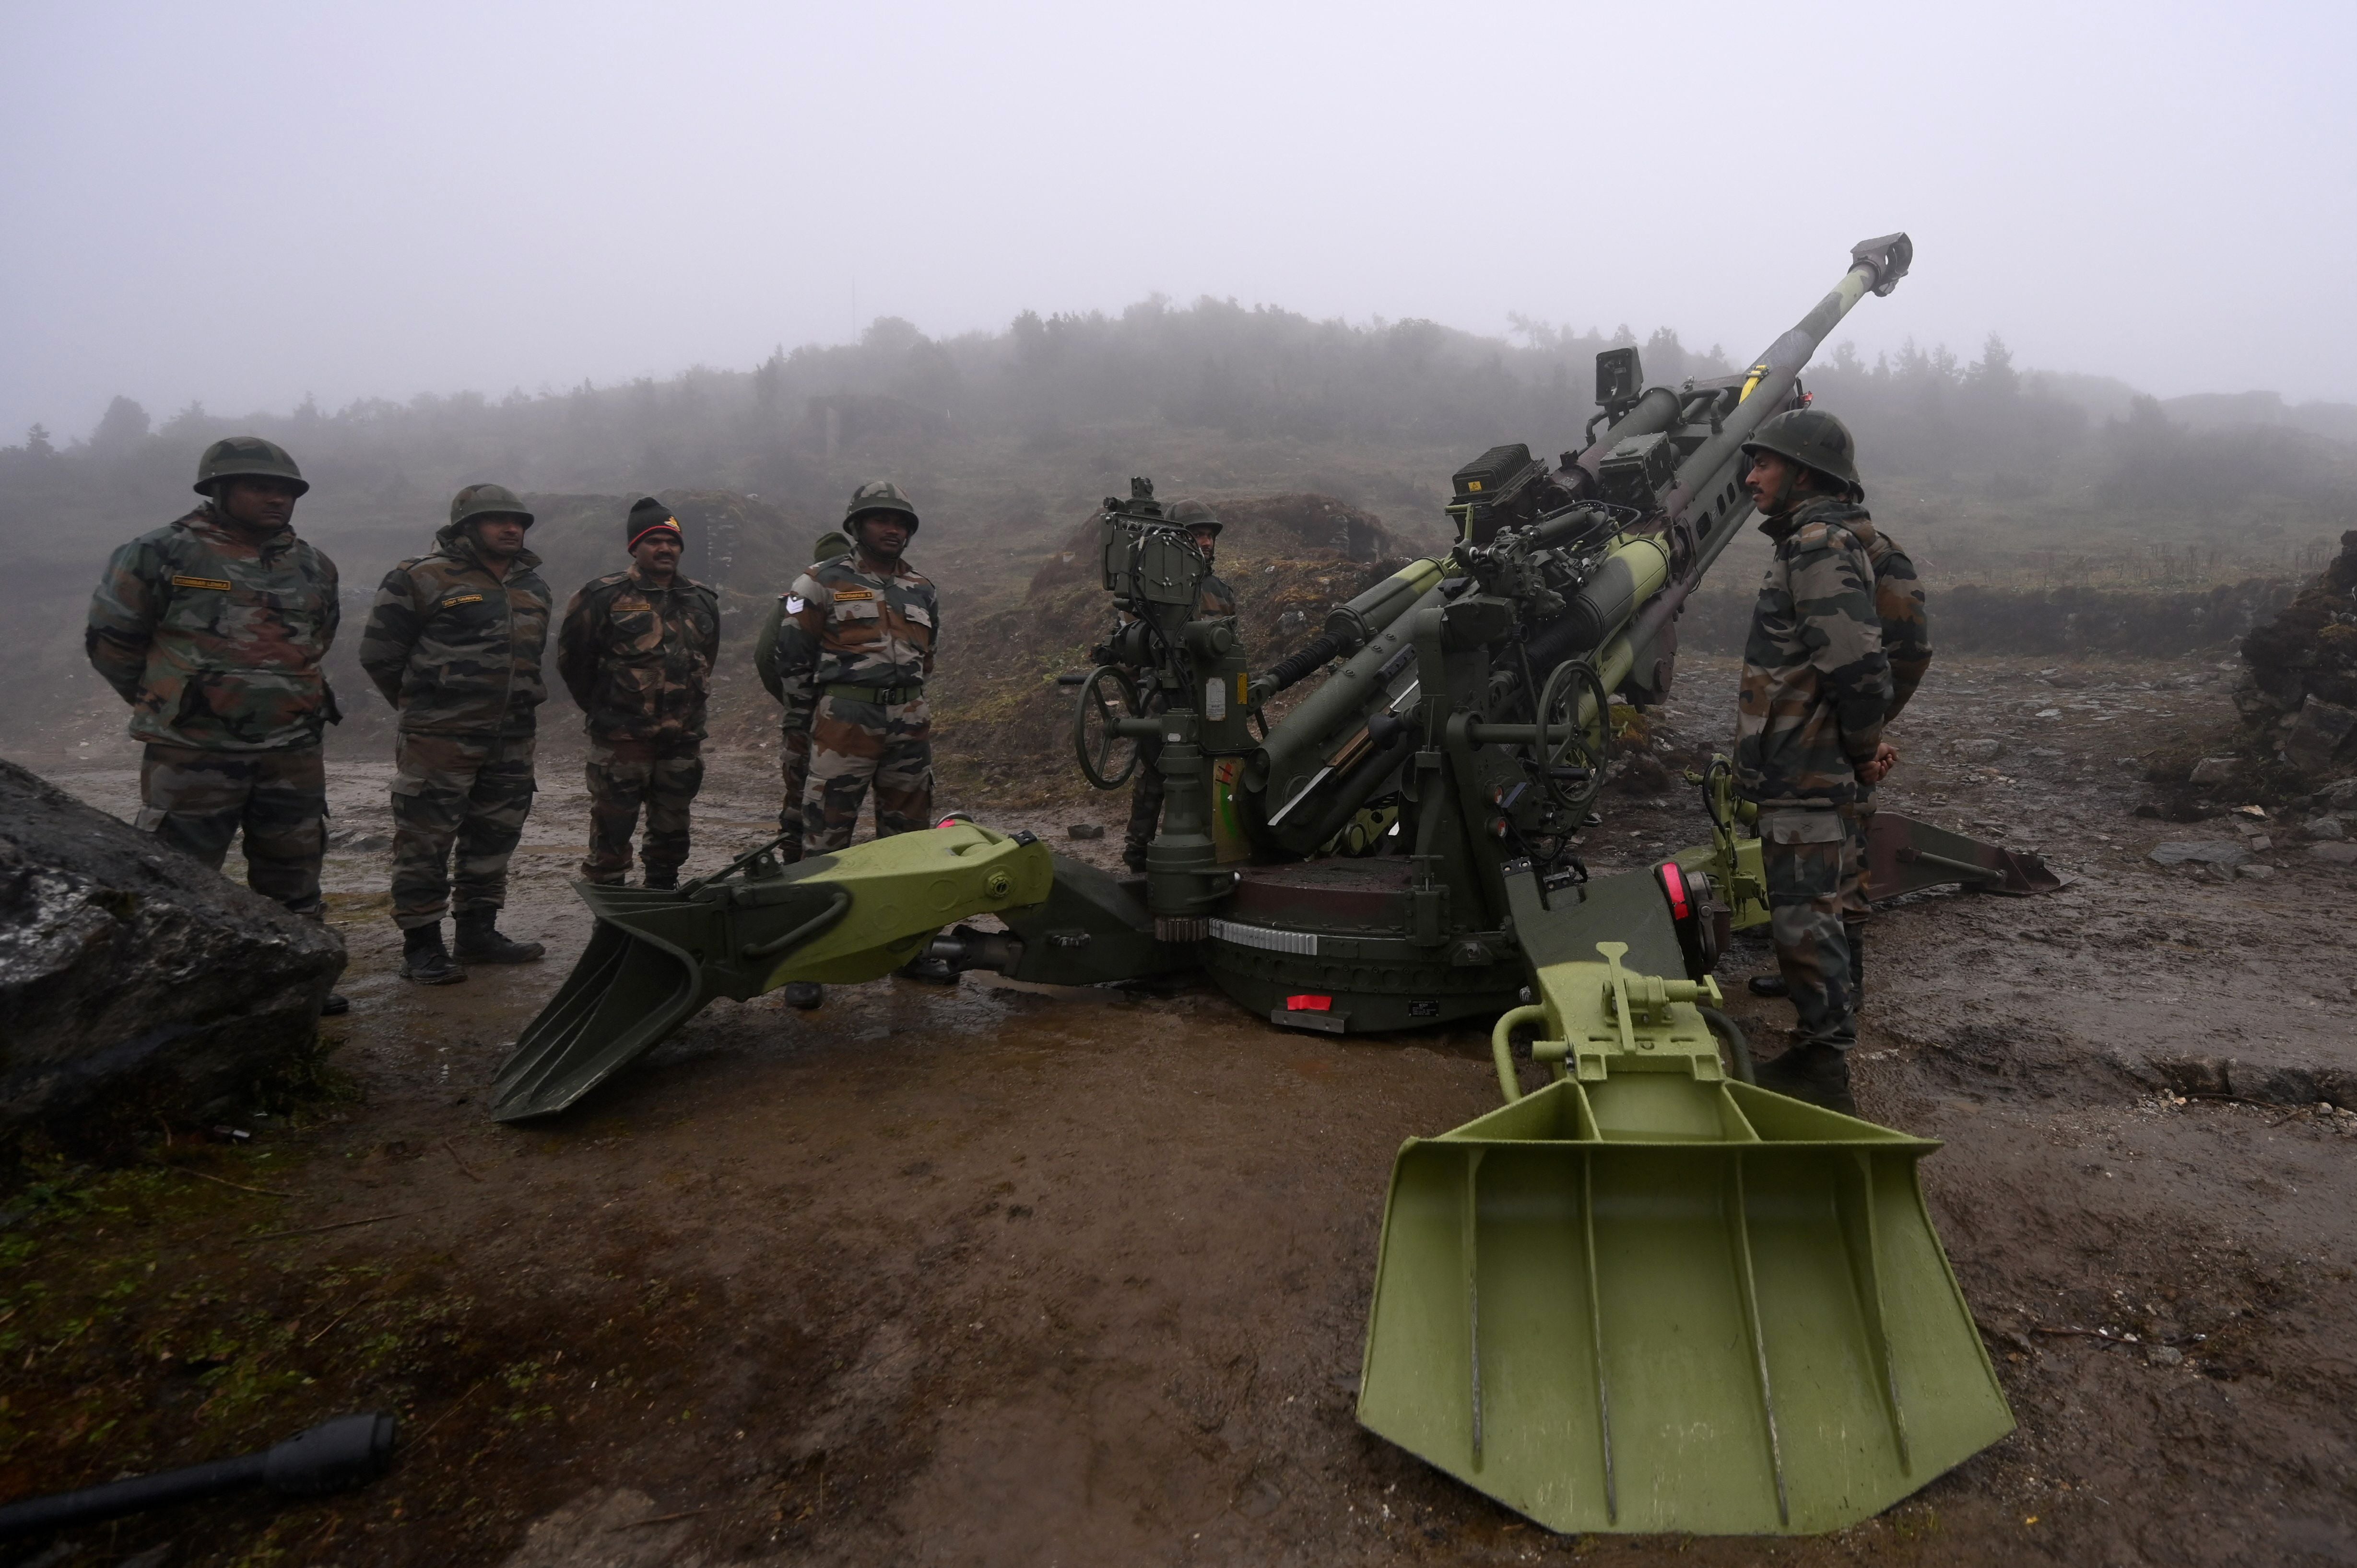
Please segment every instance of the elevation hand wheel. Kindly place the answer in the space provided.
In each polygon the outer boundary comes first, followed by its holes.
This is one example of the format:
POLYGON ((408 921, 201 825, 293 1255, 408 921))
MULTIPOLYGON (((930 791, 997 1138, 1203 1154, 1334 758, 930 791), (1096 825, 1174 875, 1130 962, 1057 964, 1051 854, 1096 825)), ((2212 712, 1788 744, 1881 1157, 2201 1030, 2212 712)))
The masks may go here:
POLYGON ((1073 746, 1083 776, 1092 786, 1102 790, 1114 790, 1128 781, 1139 763, 1137 740, 1116 733, 1118 720, 1143 716, 1143 703, 1131 676, 1116 666, 1105 665, 1092 671, 1080 688, 1072 726, 1073 746))
POLYGON ((1536 707, 1532 761, 1541 788, 1561 811, 1577 819, 1587 812, 1600 791, 1609 749, 1609 698, 1594 666, 1584 660, 1570 660, 1556 666, 1544 684, 1536 707))

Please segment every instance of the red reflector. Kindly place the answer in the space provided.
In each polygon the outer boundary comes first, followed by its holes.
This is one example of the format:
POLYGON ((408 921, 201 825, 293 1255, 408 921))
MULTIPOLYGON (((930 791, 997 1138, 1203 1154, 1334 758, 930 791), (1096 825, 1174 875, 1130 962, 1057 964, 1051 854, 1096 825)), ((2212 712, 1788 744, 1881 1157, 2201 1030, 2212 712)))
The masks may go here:
POLYGON ((1330 1011, 1332 1000, 1331 995, 1297 994, 1286 997, 1287 1011, 1307 1011, 1324 1012, 1330 1011))
POLYGON ((1663 863, 1657 872, 1670 902, 1674 919, 1684 920, 1690 917, 1690 906, 1687 892, 1681 868, 1674 863, 1663 863))

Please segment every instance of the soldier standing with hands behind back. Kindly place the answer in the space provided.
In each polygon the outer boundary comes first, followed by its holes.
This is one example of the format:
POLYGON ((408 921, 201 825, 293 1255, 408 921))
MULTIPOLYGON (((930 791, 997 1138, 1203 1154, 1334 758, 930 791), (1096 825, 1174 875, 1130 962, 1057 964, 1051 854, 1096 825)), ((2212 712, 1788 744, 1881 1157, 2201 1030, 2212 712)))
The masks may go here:
MULTIPOLYGON (((785 841, 780 845, 782 859, 790 863, 802 859, 804 825, 802 800, 810 771, 812 739, 810 730, 811 704, 788 707, 780 732, 781 801, 779 822, 785 841)), ((778 642, 785 622, 787 603, 797 598, 791 586, 779 599, 757 639, 754 659, 757 674, 771 696, 783 703, 788 693, 777 666, 778 642)), ((812 553, 813 569, 852 553, 854 545, 841 532, 830 531, 814 541, 812 553)))
MULTIPOLYGON (((339 576, 332 560, 294 533, 290 517, 308 485, 285 450, 258 437, 232 436, 213 443, 201 456, 194 489, 206 499, 195 510, 117 549, 90 604, 86 652, 93 668, 132 707, 131 736, 145 743, 137 827, 219 871, 231 842, 242 832, 249 886, 298 915, 324 919, 320 881, 327 806, 321 743, 325 725, 340 719, 321 667, 339 626, 339 576)), ((330 994, 322 1012, 346 1012, 345 999, 330 994)))
POLYGON ((1757 1074, 1762 1086, 1844 1112, 1854 1112, 1847 1053, 1856 1043, 1855 995, 1843 909, 1855 856, 1846 815, 1889 769, 1880 736, 1893 690, 1876 602, 1874 568, 1866 544, 1849 524, 1864 517, 1850 435, 1833 416, 1803 408, 1770 417, 1743 448, 1750 465, 1744 479, 1775 549, 1754 611, 1740 687, 1735 782, 1755 804, 1776 955, 1798 1018, 1792 1047, 1757 1074))
MULTIPOLYGON (((773 658, 788 734, 805 729, 812 738, 809 779, 803 797, 803 853, 826 854, 847 847, 872 783, 878 838, 930 827, 934 779, 925 683, 931 674, 940 624, 935 585, 905 564, 903 553, 920 523, 916 509, 895 483, 878 480, 859 486, 845 509, 845 532, 855 547, 851 554, 817 563, 795 580, 782 604, 773 658)), ((943 961, 920 955, 899 972, 908 978, 954 984, 956 972, 943 961)), ((801 1007, 818 1004, 818 986, 788 986, 787 1001, 801 1007)))
POLYGON ((509 868, 534 794, 535 711, 546 695, 542 663, 554 600, 523 539, 534 518, 512 491, 493 483, 461 489, 429 554, 397 564, 379 588, 361 642, 361 664, 400 716, 392 806, 395 823, 392 915, 404 934, 403 977, 435 985, 466 979, 461 963, 524 963, 543 956, 541 943, 514 941, 497 930, 509 868), (456 962, 443 944, 440 918, 453 902, 449 865, 456 845, 456 962))
POLYGON ((560 635, 560 674, 584 713, 592 747, 587 771, 591 802, 591 837, 582 873, 591 882, 619 886, 630 864, 632 837, 642 806, 647 822, 641 854, 647 888, 673 888, 689 851, 690 804, 701 788, 708 682, 719 649, 719 608, 716 591, 678 573, 683 538, 678 521, 661 501, 648 496, 632 505, 626 525, 626 545, 634 564, 583 586, 567 607, 560 635))
MULTIPOLYGON (((1853 499, 1842 521, 1865 547, 1872 568, 1876 614, 1891 678, 1891 692, 1882 717, 1887 730, 1917 690, 1932 660, 1925 593, 1910 557, 1887 532, 1881 531, 1860 503, 1864 495, 1852 465, 1844 462, 1837 440, 1813 452, 1784 437, 1790 430, 1774 435, 1762 428, 1760 446, 1777 439, 1775 451, 1804 466, 1809 456, 1840 470, 1828 477, 1849 487, 1853 499)), ((1842 911, 1854 1006, 1863 1004, 1864 931, 1871 912, 1867 875, 1868 843, 1874 813, 1873 791, 1900 758, 1887 738, 1878 745, 1871 780, 1861 774, 1857 800, 1843 809, 1851 854, 1845 866, 1842 911)), ((1789 985, 1781 974, 1752 976, 1748 987, 1755 995, 1789 995, 1789 985)), ((1834 431, 1843 428, 1831 415, 1818 415, 1834 431)))

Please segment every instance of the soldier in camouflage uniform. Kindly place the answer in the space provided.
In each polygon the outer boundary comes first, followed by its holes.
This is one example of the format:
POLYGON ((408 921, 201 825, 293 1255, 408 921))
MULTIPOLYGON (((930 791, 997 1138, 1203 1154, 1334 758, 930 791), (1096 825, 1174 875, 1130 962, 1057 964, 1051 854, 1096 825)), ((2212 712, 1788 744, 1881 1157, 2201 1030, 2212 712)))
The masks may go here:
POLYGON ((670 510, 650 496, 633 504, 625 528, 633 565, 585 585, 568 605, 559 637, 559 672, 585 715, 592 747, 587 771, 591 802, 591 843, 581 871, 590 881, 619 886, 631 862, 630 841, 643 805, 646 826, 640 854, 648 888, 673 888, 689 851, 690 804, 701 788, 709 678, 719 650, 719 607, 716 590, 678 574, 683 534, 670 510))
MULTIPOLYGON (((826 854, 848 847, 864 800, 873 788, 877 837, 930 827, 933 786, 929 707, 922 689, 933 668, 940 615, 935 585, 906 564, 902 553, 920 524, 917 510, 896 484, 875 480, 858 487, 846 507, 845 531, 856 547, 850 554, 815 564, 794 582, 783 601, 773 657, 787 732, 803 728, 811 736, 811 758, 803 801, 805 852, 826 854)), ((944 961, 920 956, 900 972, 912 978, 953 984, 956 975, 944 961)), ((814 990, 788 996, 798 1004, 814 1004, 814 990)))
MULTIPOLYGON (((138 827, 218 870, 242 831, 250 887, 299 915, 323 919, 320 881, 326 805, 321 739, 325 725, 340 719, 321 667, 339 625, 339 579, 336 565, 290 528, 295 501, 309 488, 286 451, 255 436, 217 440, 202 454, 194 489, 207 499, 188 514, 116 550, 91 602, 85 645, 91 666, 132 705, 130 735, 144 743, 138 827)), ((331 994, 323 1011, 340 1014, 349 1004, 331 994)))
POLYGON ((362 668, 400 714, 392 804, 394 822, 393 916, 404 939, 404 977, 431 984, 464 980, 463 963, 529 962, 544 954, 541 943, 514 941, 497 930, 509 865, 533 799, 536 709, 546 694, 541 666, 554 600, 523 542, 533 515, 505 487, 481 483, 458 491, 431 553, 393 566, 379 588, 360 647, 362 668), (456 963, 442 941, 440 918, 453 904, 449 867, 456 846, 456 963))
MULTIPOLYGON (((1132 808, 1125 836, 1123 861, 1132 872, 1145 872, 1148 849, 1157 832, 1168 783, 1157 766, 1161 743, 1151 738, 1141 742, 1133 787, 1132 808)), ((1208 566, 1215 558, 1217 539, 1224 525, 1207 504, 1191 499, 1176 501, 1169 514, 1171 521, 1187 529, 1208 566)), ((1198 588, 1190 617, 1199 620, 1234 617, 1238 613, 1236 593, 1222 579, 1207 573, 1198 588)), ((1157 689, 1147 699, 1147 713, 1159 714, 1167 710, 1168 696, 1157 689)))
MULTIPOLYGON (((1892 693, 1883 715, 1886 730, 1912 696, 1932 661, 1925 594, 1910 558, 1888 534, 1880 532, 1862 505, 1852 504, 1844 521, 1866 547, 1874 575, 1875 602, 1884 650, 1890 666, 1892 693)), ((1867 847, 1874 812, 1873 791, 1899 759, 1899 752, 1887 740, 1878 746, 1872 781, 1861 779, 1857 801, 1842 811, 1850 838, 1850 856, 1845 867, 1842 912, 1849 957, 1853 1000, 1863 1004, 1864 928, 1871 914, 1867 873, 1867 847)), ((1781 973, 1752 977, 1749 988, 1756 994, 1773 997, 1789 994, 1781 973)))
MULTIPOLYGON (((802 801, 810 769, 811 746, 810 713, 806 706, 799 714, 790 706, 781 728, 780 743, 782 787, 779 824, 786 841, 780 845, 781 857, 789 863, 802 858, 804 821, 802 801)), ((786 689, 777 665, 778 641, 785 621, 787 599, 793 596, 791 589, 780 595, 757 640, 754 657, 757 672, 766 690, 782 703, 786 702, 786 689)), ((830 531, 813 542, 812 559, 814 567, 853 553, 854 545, 841 532, 830 531)))
POLYGON ((1756 605, 1741 681, 1736 767, 1737 786, 1756 806, 1778 962, 1798 1015, 1792 1048, 1759 1072, 1761 1085, 1837 1110, 1852 1112, 1847 1053, 1856 1042, 1855 1002, 1843 908, 1855 856, 1845 814, 1886 771, 1880 736, 1893 692, 1867 547, 1849 522, 1863 515, 1850 436, 1835 419, 1812 410, 1796 410, 1767 420, 1744 448, 1750 465, 1745 480, 1775 549, 1756 605))

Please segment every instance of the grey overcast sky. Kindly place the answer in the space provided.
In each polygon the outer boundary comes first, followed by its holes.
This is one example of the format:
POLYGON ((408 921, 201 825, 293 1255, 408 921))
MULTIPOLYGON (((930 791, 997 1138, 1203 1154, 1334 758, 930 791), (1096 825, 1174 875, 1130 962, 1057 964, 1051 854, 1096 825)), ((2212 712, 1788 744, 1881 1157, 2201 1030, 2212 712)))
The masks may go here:
POLYGON ((2357 320, 2347 268, 2357 245, 2357 4, 2179 4, 1313 5, 502 4, 5 3, 0 26, 0 442, 38 420, 80 436, 118 391, 162 415, 195 398, 217 413, 474 389, 494 394, 757 361, 775 344, 842 341, 876 315, 902 315, 934 335, 1002 327, 1017 311, 1114 309, 1148 295, 1222 296, 1354 320, 1418 317, 1501 333, 1510 311, 1572 326, 1675 326, 1692 345, 1757 350, 1835 279, 1852 241, 1903 227, 1918 241, 1917 272, 1892 299, 1861 306, 1847 332, 1867 354, 1910 336, 1971 355, 1995 329, 2026 365, 2118 376, 2161 395, 2217 389, 2357 401, 2357 320))

